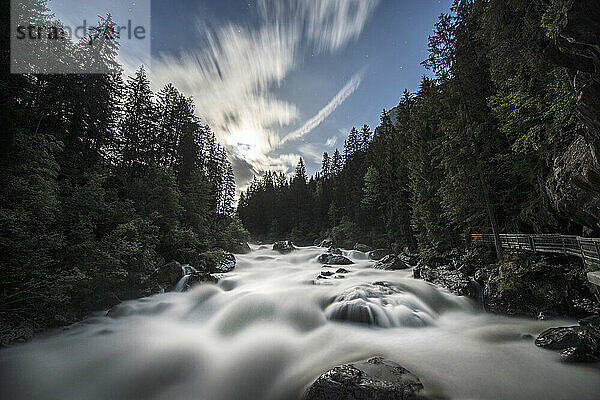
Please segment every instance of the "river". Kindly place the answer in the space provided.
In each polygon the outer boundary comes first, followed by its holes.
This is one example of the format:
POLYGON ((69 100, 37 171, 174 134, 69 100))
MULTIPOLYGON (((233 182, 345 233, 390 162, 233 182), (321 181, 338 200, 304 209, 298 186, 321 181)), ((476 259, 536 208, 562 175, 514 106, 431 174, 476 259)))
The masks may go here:
POLYGON ((600 368, 596 365, 561 364, 557 353, 537 348, 533 339, 544 329, 574 321, 542 321, 503 317, 484 312, 471 300, 453 295, 423 281, 412 279, 412 271, 383 271, 374 269, 364 253, 353 251, 344 252, 355 264, 342 267, 350 271, 343 278, 315 279, 322 270, 336 271, 340 267, 324 268, 316 259, 323 249, 308 246, 284 255, 271 250, 271 246, 254 246, 251 253, 239 256, 235 271, 223 275, 218 285, 204 284, 184 293, 171 292, 120 304, 107 316, 104 311, 64 330, 45 334, 28 343, 0 351, 0 399, 188 399, 211 400, 298 399, 309 384, 323 372, 339 364, 380 355, 397 362, 421 378, 427 393, 453 399, 597 399, 600 394, 600 368))

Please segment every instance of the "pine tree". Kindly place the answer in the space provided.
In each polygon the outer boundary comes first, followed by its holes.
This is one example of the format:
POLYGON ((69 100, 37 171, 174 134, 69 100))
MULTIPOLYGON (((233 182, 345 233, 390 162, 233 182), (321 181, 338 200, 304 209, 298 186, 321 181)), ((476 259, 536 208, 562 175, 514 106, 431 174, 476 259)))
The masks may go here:
POLYGON ((361 130, 359 138, 359 150, 361 151, 365 151, 368 147, 372 139, 372 133, 370 128, 368 125, 364 124, 363 128, 361 130))
POLYGON ((359 151, 361 147, 360 142, 359 134, 356 128, 354 127, 350 130, 349 136, 347 141, 348 151, 348 155, 350 156, 354 154, 359 151))
POLYGON ((136 71, 135 76, 129 78, 125 87, 124 117, 121 122, 120 127, 121 151, 121 157, 123 164, 133 172, 138 171, 141 167, 149 165, 155 159, 154 148, 156 133, 156 109, 153 99, 153 94, 150 88, 150 84, 143 67, 136 71))
POLYGON ((330 177, 331 173, 331 159, 326 151, 323 153, 322 166, 322 177, 326 179, 330 177))
POLYGON ((340 174, 343 168, 343 160, 341 155, 338 149, 336 149, 333 156, 331 165, 331 171, 332 175, 336 176, 340 174))
POLYGON ((306 183, 307 179, 306 168, 303 160, 300 156, 296 169, 294 177, 293 182, 302 182, 306 183))

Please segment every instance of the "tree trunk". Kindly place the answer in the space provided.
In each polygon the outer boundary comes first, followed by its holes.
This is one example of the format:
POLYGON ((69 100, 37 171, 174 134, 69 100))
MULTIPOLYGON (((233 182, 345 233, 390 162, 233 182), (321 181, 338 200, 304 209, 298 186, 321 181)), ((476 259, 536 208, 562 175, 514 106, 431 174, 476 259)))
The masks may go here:
POLYGON ((486 181, 483 173, 482 168, 479 168, 479 176, 487 212, 490 224, 491 225, 494 238, 494 243, 497 256, 498 260, 502 261, 504 257, 503 249, 501 243, 497 220, 495 214, 494 210, 492 206, 490 197, 489 188, 486 181))

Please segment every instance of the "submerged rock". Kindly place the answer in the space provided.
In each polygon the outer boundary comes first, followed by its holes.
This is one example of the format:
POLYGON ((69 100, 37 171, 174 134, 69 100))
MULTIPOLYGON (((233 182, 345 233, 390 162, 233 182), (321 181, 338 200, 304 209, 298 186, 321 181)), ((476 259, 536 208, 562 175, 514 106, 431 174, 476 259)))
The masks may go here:
POLYGON ((406 400, 429 399, 422 394, 423 386, 418 377, 396 363, 381 357, 375 357, 367 360, 338 366, 322 374, 304 393, 303 400, 406 400))
POLYGON ((372 248, 364 244, 356 243, 353 249, 358 251, 365 252, 369 252, 371 249, 372 248))
POLYGON ((377 249, 370 251, 368 255, 371 260, 375 260, 376 261, 380 260, 386 256, 392 254, 394 254, 393 250, 389 249, 377 249))
POLYGON ((321 263, 332 265, 346 265, 353 264, 353 262, 349 259, 341 255, 339 255, 324 253, 319 256, 317 260, 321 263))
POLYGON ((579 326, 551 328, 541 333, 535 341, 535 344, 540 347, 561 352, 561 359, 566 362, 595 362, 600 361, 600 316, 597 315, 581 320, 579 326))
POLYGON ((397 256, 391 254, 386 256, 378 262, 374 264, 374 269, 391 270, 397 270, 406 269, 410 267, 397 256))
POLYGON ((294 245, 291 241, 279 241, 273 244, 273 250, 278 251, 282 253, 284 253, 292 251, 296 249, 294 245))
POLYGON ((434 284, 444 287, 453 293, 462 296, 467 296, 475 298, 477 294, 477 289, 475 283, 466 275, 458 271, 451 269, 433 268, 426 265, 426 264, 421 263, 414 268, 413 273, 414 278, 421 279, 434 284))
POLYGON ((349 273, 349 271, 343 268, 339 268, 334 272, 342 274, 347 273, 349 273))
POLYGON ((428 308, 408 294, 404 290, 386 282, 375 282, 371 284, 361 284, 346 289, 339 293, 325 309, 325 314, 329 320, 358 323, 388 328, 397 326, 414 327, 419 327, 430 325, 433 321, 432 313, 428 308))

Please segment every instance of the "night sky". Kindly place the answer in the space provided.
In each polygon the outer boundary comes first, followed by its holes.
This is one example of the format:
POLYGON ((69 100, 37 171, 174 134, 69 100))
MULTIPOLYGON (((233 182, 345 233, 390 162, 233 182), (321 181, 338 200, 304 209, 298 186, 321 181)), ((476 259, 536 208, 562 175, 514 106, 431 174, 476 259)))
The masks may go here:
MULTIPOLYGON (((155 91, 168 81, 195 100, 198 115, 213 128, 222 144, 226 145, 235 169, 238 188, 243 188, 254 174, 259 175, 267 169, 292 172, 300 156, 304 157, 310 174, 319 169, 323 151, 333 152, 337 146, 342 151, 344 139, 351 127, 367 123, 374 129, 377 125, 381 111, 395 106, 405 88, 414 92, 426 70, 419 64, 427 56, 427 39, 439 14, 449 10, 451 0, 184 0, 153 0, 151 6, 151 37, 152 61, 148 69, 155 91)), ((71 0, 53 0, 49 4, 61 19, 69 17, 69 8, 61 4, 71 0)), ((126 71, 131 72, 139 61, 129 59, 124 62, 126 71)), ((134 11, 145 2, 140 0, 127 2, 134 11)))

